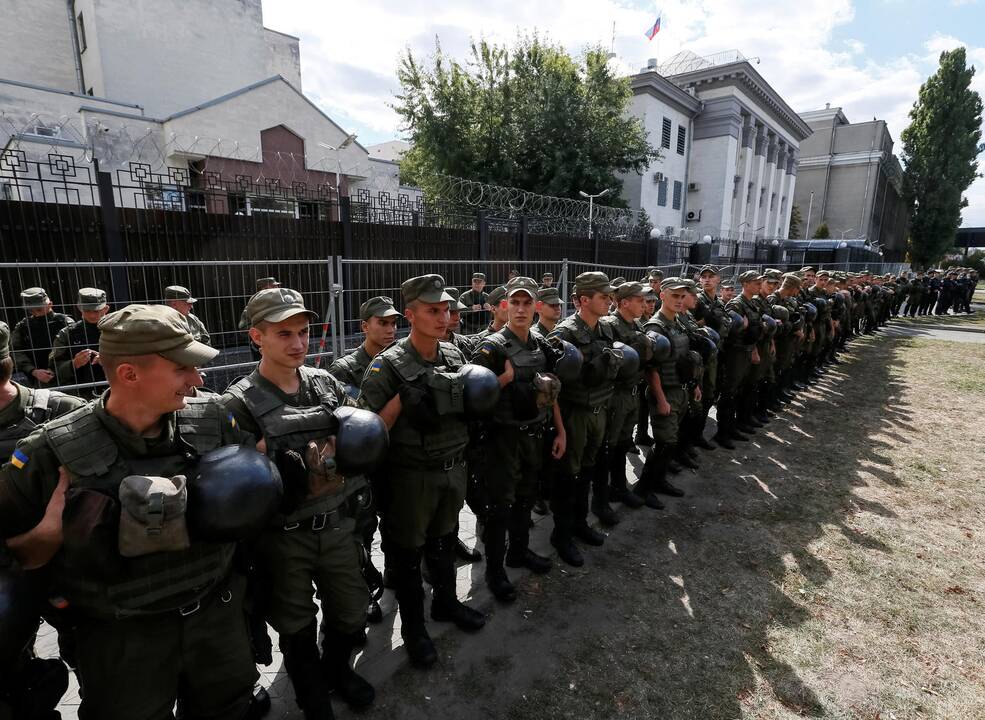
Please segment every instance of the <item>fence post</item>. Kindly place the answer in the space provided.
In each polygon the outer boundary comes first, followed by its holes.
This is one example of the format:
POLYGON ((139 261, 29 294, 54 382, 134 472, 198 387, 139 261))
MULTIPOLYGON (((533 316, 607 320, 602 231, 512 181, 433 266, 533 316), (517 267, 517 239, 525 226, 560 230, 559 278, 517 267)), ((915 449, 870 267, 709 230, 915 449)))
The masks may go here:
POLYGON ((351 209, 351 198, 347 196, 339 196, 339 203, 340 221, 342 225, 343 257, 352 258, 354 253, 352 232, 351 209))
MULTIPOLYGON (((97 185, 100 202, 100 214, 104 245, 108 261, 114 263, 126 262, 127 258, 120 231, 120 225, 113 191, 112 174, 99 170, 98 159, 93 158, 96 169, 97 185)), ((130 299, 128 271, 126 267, 110 266, 111 289, 111 301, 125 305, 129 304, 130 299)))
POLYGON ((520 260, 525 263, 529 258, 529 242, 528 225, 526 216, 521 216, 519 224, 519 248, 520 260))
POLYGON ((567 288, 568 284, 568 261, 567 257, 562 259, 560 278, 560 294, 562 313, 562 320, 566 315, 568 296, 569 296, 567 288))
POLYGON ((601 240, 598 233, 593 231, 595 230, 590 227, 592 230, 593 256, 593 264, 598 265, 600 262, 600 248, 601 240))
POLYGON ((488 226, 485 220, 485 215, 481 210, 476 213, 478 248, 478 260, 488 260, 489 252, 489 237, 488 226))

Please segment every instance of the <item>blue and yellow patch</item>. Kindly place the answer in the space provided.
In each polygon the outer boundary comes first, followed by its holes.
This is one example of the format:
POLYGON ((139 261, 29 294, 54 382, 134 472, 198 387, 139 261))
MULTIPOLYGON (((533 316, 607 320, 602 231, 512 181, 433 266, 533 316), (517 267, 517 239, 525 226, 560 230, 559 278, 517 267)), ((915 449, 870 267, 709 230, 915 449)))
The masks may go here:
POLYGON ((237 426, 237 422, 233 414, 230 412, 228 415, 228 419, 230 424, 232 428, 236 428, 237 426))
POLYGON ((28 462, 29 458, 22 450, 16 449, 11 456, 10 463, 15 467, 19 469, 23 468, 26 463, 28 462))
POLYGON ((494 344, 484 344, 477 349, 485 355, 489 356, 492 352, 494 348, 494 344))
POLYGON ((373 372, 377 373, 381 371, 382 365, 382 361, 378 359, 373 361, 369 368, 373 372))

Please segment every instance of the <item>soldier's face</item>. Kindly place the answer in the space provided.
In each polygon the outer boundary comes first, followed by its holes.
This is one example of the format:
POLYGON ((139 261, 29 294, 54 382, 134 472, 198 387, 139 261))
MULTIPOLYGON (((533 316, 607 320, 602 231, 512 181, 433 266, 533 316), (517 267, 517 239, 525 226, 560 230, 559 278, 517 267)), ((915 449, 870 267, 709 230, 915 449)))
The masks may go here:
POLYGON ((719 286, 720 280, 719 276, 710 272, 704 272, 699 277, 699 281, 703 289, 710 294, 714 294, 719 286))
POLYGON ((449 306, 448 301, 433 303, 426 303, 418 301, 407 307, 405 311, 405 315, 410 323, 414 332, 428 338, 439 340, 447 336, 448 327, 450 319, 449 306))
POLYGON ((821 275, 816 277, 816 286, 821 289, 823 289, 827 287, 829 281, 829 277, 825 275, 821 275))
POLYGON ((594 292, 591 297, 585 296, 581 296, 581 303, 579 308, 600 317, 608 312, 610 304, 610 295, 602 292, 594 292))
POLYGON ((481 292, 485 286, 485 280, 473 279, 472 282, 472 289, 477 292, 481 292))
POLYGON ((684 308, 685 298, 689 293, 683 288, 663 290, 661 294, 662 306, 675 313, 680 313, 684 308))
POLYGON ((256 345, 260 348, 263 362, 287 367, 296 368, 304 364, 308 348, 309 334, 309 324, 308 315, 299 314, 276 323, 265 323, 262 330, 258 328, 251 328, 250 335, 256 345))
POLYGON ((763 284, 764 288, 763 293, 764 295, 768 295, 774 293, 777 289, 779 285, 779 281, 765 281, 763 284))
POLYGON ((651 279, 649 282, 650 287, 655 293, 659 294, 660 288, 661 279, 651 279))
POLYGON ((381 347, 386 347, 394 341, 396 333, 397 316, 393 316, 382 318, 374 316, 363 323, 363 329, 366 335, 367 340, 381 347))
POLYGON ((507 305, 508 321, 511 327, 519 329, 525 329, 531 326, 533 320, 535 300, 524 292, 515 292, 508 300, 507 305))
POLYGON ((108 306, 98 310, 81 310, 81 314, 84 321, 91 324, 97 324, 101 318, 107 314, 109 310, 108 306))
MULTIPOLYGON (((140 363, 132 366, 136 381, 133 387, 138 390, 141 401, 149 408, 162 414, 185 408, 187 397, 195 394, 195 388, 202 386, 203 381, 197 367, 182 366, 159 355, 142 356, 140 363)), ((128 375, 127 367, 125 363, 117 369, 118 374, 128 375)))
POLYGON ((449 319, 448 332, 458 332, 460 328, 461 312, 458 310, 449 310, 449 319))
POLYGON ((193 305, 187 301, 176 299, 166 301, 167 305, 173 308, 186 317, 191 312, 193 305))
POLYGON ((730 300, 734 298, 735 294, 735 289, 732 285, 721 288, 721 299, 726 303, 730 300))
POLYGON ((807 271, 804 276, 805 283, 809 285, 813 285, 815 281, 815 273, 812 271, 807 271))
POLYGON ((545 287, 551 287, 553 284, 553 278, 547 277, 543 278, 542 279, 542 285, 545 287))
POLYGON ((549 321, 556 322, 560 317, 561 308, 560 304, 554 304, 541 302, 537 302, 536 307, 537 311, 541 317, 549 321))
POLYGON ((652 316, 655 311, 656 303, 656 298, 646 299, 644 301, 645 314, 648 316, 652 316))
POLYGON ((637 319, 643 316, 645 302, 642 295, 634 295, 619 301, 619 309, 627 313, 632 318, 637 319))
POLYGON ((683 308, 688 311, 692 310, 696 307, 697 303, 697 295, 689 291, 686 294, 683 303, 683 308))

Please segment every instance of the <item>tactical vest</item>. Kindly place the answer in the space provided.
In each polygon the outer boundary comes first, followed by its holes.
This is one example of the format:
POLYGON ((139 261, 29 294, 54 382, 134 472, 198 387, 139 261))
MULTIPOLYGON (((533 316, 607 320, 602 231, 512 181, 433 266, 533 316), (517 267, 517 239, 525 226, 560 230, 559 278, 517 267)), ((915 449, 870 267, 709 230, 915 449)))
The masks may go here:
POLYGON ((0 461, 5 462, 13 452, 18 441, 27 436, 39 426, 51 419, 52 413, 48 405, 51 395, 51 391, 47 389, 25 389, 28 393, 28 406, 24 414, 19 421, 4 427, 0 427, 0 461))
MULTIPOLYGON (((538 336, 531 334, 530 339, 534 340, 535 348, 530 348, 513 339, 498 333, 486 338, 486 342, 495 342, 514 368, 514 379, 512 384, 516 386, 532 386, 535 375, 539 372, 545 372, 547 367, 547 358, 538 336)), ((532 424, 541 423, 546 419, 548 408, 541 408, 538 415, 531 418, 516 418, 510 392, 501 392, 493 418, 496 423, 509 425, 532 424)))
MULTIPOLYGON (((639 321, 635 321, 631 324, 626 322, 624 318, 616 312, 600 319, 600 323, 606 323, 611 330, 615 341, 619 341, 631 346, 640 353, 644 334, 642 326, 639 321)), ((615 382, 615 392, 629 392, 638 386, 639 382, 643 379, 644 371, 642 353, 641 354, 641 361, 639 370, 628 380, 615 382)))
POLYGON ((357 389, 360 385, 363 377, 371 359, 362 346, 357 350, 344 356, 339 358, 333 363, 328 372, 345 384, 353 384, 357 389), (341 373, 336 371, 341 369, 341 373))
MULTIPOLYGON (((243 401, 259 428, 267 446, 267 454, 271 456, 279 449, 291 449, 302 453, 309 441, 322 440, 335 433, 336 426, 333 411, 344 403, 344 397, 338 390, 328 372, 302 365, 298 370, 301 384, 309 397, 317 398, 318 404, 299 407, 291 406, 258 382, 258 370, 232 384, 226 391, 243 401)), ((354 490, 347 481, 339 491, 307 499, 289 515, 278 513, 271 521, 272 527, 284 527, 333 510, 342 505, 354 490)))
POLYGON ((451 376, 465 364, 463 356, 452 344, 439 342, 438 352, 439 368, 420 362, 415 354, 408 350, 409 339, 406 338, 393 344, 382 353, 402 382, 419 382, 422 377, 438 407, 439 421, 434 427, 420 428, 414 426, 406 417, 400 416, 390 431, 390 456, 394 459, 431 465, 436 465, 455 458, 462 454, 469 441, 468 427, 461 414, 461 410, 454 411, 456 406, 461 408, 463 386, 461 380, 451 376))
POLYGON ((611 328, 607 323, 599 322, 596 328, 597 332, 593 333, 581 323, 576 321, 579 316, 575 315, 564 320, 557 325, 553 334, 558 334, 562 330, 567 330, 571 337, 571 342, 581 351, 583 358, 583 370, 578 380, 562 384, 561 395, 561 402, 584 408, 596 408, 606 403, 614 393, 613 381, 606 381, 591 387, 584 384, 585 368, 602 355, 604 349, 611 346, 614 340, 611 328))
POLYGON ((727 308, 735 311, 747 318, 749 326, 745 331, 736 333, 739 345, 746 350, 750 351, 757 346, 758 339, 749 342, 748 335, 749 331, 756 324, 761 324, 762 320, 761 317, 762 313, 758 305, 753 301, 748 300, 744 295, 739 295, 728 303, 727 308))
POLYGON ((696 319, 704 321, 706 326, 710 327, 718 333, 724 342, 727 336, 730 326, 728 315, 724 303, 716 296, 711 298, 704 292, 699 292, 698 297, 698 303, 695 308, 694 313, 696 319))
MULTIPOLYGON (((149 457, 125 457, 112 436, 88 405, 48 422, 44 430, 45 439, 59 461, 72 474, 71 487, 97 490, 119 501, 118 488, 127 475, 140 474, 170 477, 180 474, 193 478, 199 457, 221 446, 225 414, 217 404, 206 399, 193 397, 186 400, 186 407, 175 413, 175 446, 173 455, 149 457)), ((83 577, 77 572, 58 572, 59 588, 73 606, 103 617, 123 617, 167 612, 188 606, 203 598, 228 575, 235 547, 232 543, 193 543, 189 549, 175 552, 160 552, 133 558, 120 558, 123 570, 117 577, 108 580, 83 577)))
POLYGON ((664 388, 681 387, 683 383, 678 373, 678 363, 681 359, 690 349, 690 344, 688 336, 677 322, 669 320, 662 314, 658 312, 644 325, 647 331, 653 330, 666 337, 671 342, 671 351, 666 359, 652 365, 659 373, 661 384, 664 388))

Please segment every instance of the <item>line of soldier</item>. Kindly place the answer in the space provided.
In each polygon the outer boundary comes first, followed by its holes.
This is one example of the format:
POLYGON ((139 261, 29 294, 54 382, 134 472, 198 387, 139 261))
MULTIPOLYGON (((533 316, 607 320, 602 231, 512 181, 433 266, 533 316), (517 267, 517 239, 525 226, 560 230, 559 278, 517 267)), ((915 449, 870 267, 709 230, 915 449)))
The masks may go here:
POLYGON ((374 702, 375 690, 352 669, 351 654, 365 639, 366 620, 380 620, 375 600, 384 583, 394 588, 404 644, 412 664, 429 668, 438 658, 425 621, 424 577, 432 587, 430 618, 472 632, 482 629, 486 616, 460 601, 456 587, 459 512, 467 500, 477 516, 485 551, 485 580, 496 599, 510 603, 518 595, 506 568, 550 572, 553 561, 529 548, 531 511, 553 513, 551 543, 563 563, 582 566, 584 549, 606 542, 590 513, 606 528, 621 520, 613 502, 630 509, 663 507, 659 496, 684 494, 667 479, 675 464, 698 467, 697 448, 714 449, 704 434, 710 408, 717 403, 717 445, 731 450, 823 371, 854 333, 872 332, 890 316, 893 293, 880 278, 815 270, 744 272, 733 289, 723 285, 717 268, 705 265, 695 280, 648 272, 642 282, 611 283, 602 272, 584 272, 573 281, 574 314, 563 319, 558 291, 518 275, 489 294, 490 325, 473 336, 459 334, 459 323, 472 308, 436 274, 410 278, 401 285, 402 314, 389 297, 372 297, 359 308, 364 343, 325 371, 306 366, 310 323, 317 320, 297 291, 275 286, 256 292, 243 312, 250 339, 261 352, 257 367, 218 397, 203 391, 199 369, 218 353, 194 338, 183 314, 167 306, 132 305, 98 319, 98 355, 110 389, 88 404, 54 391, 15 385, 6 325, 0 326, 0 394, 9 462, 0 471, 0 545, 7 567, 0 574, 0 709, 6 701, 14 717, 47 717, 68 681, 62 664, 39 663, 30 650, 40 614, 58 629, 62 657, 80 676, 82 720, 169 717, 176 702, 183 718, 257 718, 269 710, 269 699, 256 686, 256 665, 272 662, 267 623, 277 631, 287 671, 305 718, 332 718, 332 693, 358 709, 374 702), (651 443, 638 483, 628 483, 625 458, 651 443), (369 557, 378 523, 386 562, 382 578, 369 557), (275 466, 282 495, 267 501, 272 475, 275 466), (266 476, 245 451, 270 459, 266 476), (394 340, 401 316, 411 326, 408 336, 394 340))
POLYGON ((951 311, 955 314, 963 313, 972 314, 971 305, 975 288, 980 275, 973 268, 949 267, 946 271, 941 269, 933 269, 900 275, 897 281, 899 293, 893 314, 907 316, 946 315, 951 311))

